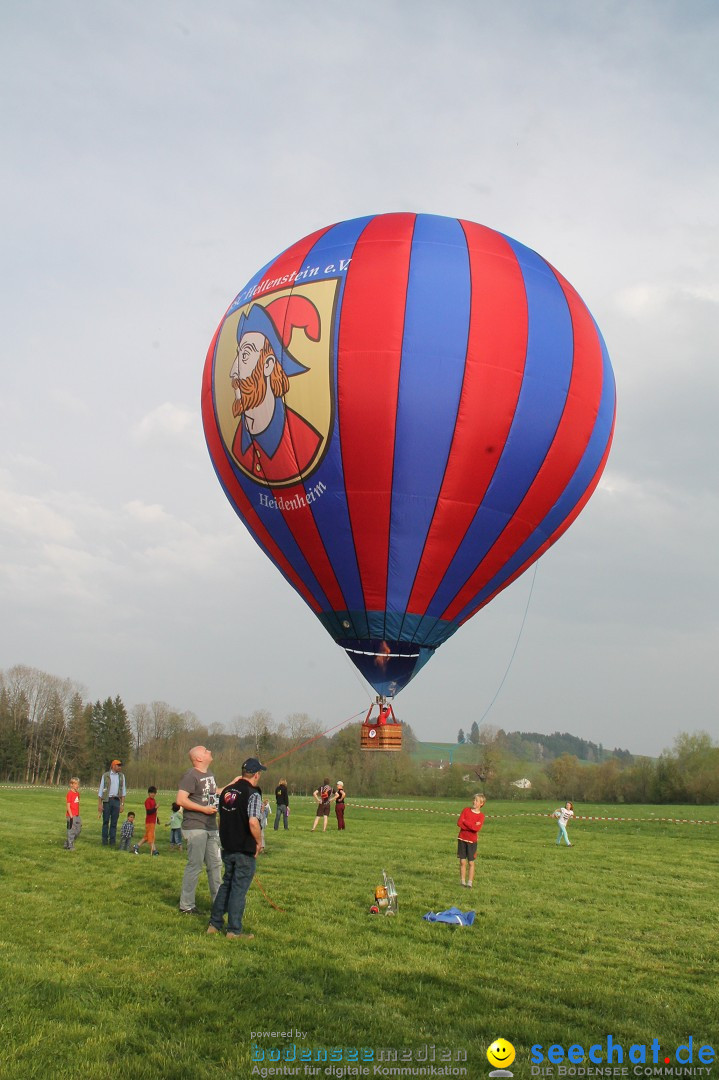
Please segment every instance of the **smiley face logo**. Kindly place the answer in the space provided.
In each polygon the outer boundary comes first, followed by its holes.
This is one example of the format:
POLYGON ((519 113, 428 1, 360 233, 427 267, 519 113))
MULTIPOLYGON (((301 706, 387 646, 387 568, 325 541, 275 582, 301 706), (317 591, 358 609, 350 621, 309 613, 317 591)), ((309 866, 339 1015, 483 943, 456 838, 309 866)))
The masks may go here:
POLYGON ((490 1064, 495 1068, 504 1068, 509 1066, 514 1062, 516 1054, 513 1045, 505 1039, 497 1038, 489 1047, 487 1051, 487 1058, 490 1064))

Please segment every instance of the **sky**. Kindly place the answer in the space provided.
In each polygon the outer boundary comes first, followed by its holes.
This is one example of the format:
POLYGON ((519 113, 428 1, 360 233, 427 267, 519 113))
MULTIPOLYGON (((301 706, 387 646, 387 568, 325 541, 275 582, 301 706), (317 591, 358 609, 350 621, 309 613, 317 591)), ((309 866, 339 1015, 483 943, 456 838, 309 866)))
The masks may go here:
POLYGON ((506 233, 539 252, 565 275, 588 304, 606 340, 618 387, 615 441, 603 479, 582 515, 538 564, 457 632, 401 695, 396 711, 424 741, 452 741, 475 720, 509 730, 571 733, 637 754, 658 755, 682 731, 718 731, 718 445, 719 181, 719 12, 712 0, 577 4, 570 0, 486 0, 246 3, 242 0, 127 2, 31 0, 0 8, 2 287, 2 391, 0 395, 0 671, 21 663, 78 683, 89 701, 119 695, 128 707, 159 700, 212 726, 267 708, 276 721, 302 711, 328 729, 367 709, 372 691, 250 537, 222 493, 206 450, 200 416, 200 384, 206 348, 228 304, 258 269, 294 241, 333 222, 372 213, 411 210, 470 219, 506 233))

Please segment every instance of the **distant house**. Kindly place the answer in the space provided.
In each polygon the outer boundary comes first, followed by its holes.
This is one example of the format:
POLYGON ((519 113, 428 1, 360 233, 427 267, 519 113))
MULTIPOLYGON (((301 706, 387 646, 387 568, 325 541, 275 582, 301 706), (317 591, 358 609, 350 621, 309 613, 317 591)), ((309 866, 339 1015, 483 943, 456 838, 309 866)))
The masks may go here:
POLYGON ((530 789, 532 785, 530 780, 527 778, 522 778, 512 782, 512 786, 515 786, 521 789, 530 789))

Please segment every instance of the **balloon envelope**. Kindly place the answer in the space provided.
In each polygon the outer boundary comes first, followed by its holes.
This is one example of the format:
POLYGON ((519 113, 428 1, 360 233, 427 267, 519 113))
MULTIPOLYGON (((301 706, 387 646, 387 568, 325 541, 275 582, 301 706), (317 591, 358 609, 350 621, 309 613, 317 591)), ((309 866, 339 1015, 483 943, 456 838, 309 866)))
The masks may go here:
POLYGON ((591 314, 570 284, 539 255, 504 234, 465 220, 405 213, 358 218, 326 227, 297 242, 260 270, 234 299, 212 339, 203 373, 202 412, 209 453, 228 498, 260 546, 380 695, 397 694, 444 641, 527 568, 571 525, 598 483, 609 453, 615 417, 615 385, 606 347, 591 314))

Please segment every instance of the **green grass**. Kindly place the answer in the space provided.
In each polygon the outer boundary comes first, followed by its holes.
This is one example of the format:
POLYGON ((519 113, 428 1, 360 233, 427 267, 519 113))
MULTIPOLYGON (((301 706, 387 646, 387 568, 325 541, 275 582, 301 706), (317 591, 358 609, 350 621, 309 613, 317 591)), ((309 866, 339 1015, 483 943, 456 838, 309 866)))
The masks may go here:
MULTIPOLYGON (((161 857, 133 856, 101 848, 95 796, 83 791, 84 829, 74 853, 63 852, 64 791, 4 789, 0 791, 0 918, 2 987, 0 1076, 25 1078, 202 1080, 215 1076, 251 1077, 251 1032, 301 1030, 306 1048, 420 1048, 426 1045, 467 1051, 467 1077, 487 1076, 486 1048, 497 1036, 510 1040, 517 1050, 514 1077, 530 1077, 529 1048, 536 1043, 603 1043, 609 1033, 626 1047, 657 1038, 670 1053, 689 1036, 719 1048, 719 924, 717 918, 718 825, 679 825, 650 817, 718 819, 717 807, 577 807, 578 813, 632 817, 630 822, 576 822, 569 828, 574 848, 555 848, 555 823, 538 815, 554 806, 491 802, 480 842, 475 891, 458 887, 455 819, 462 801, 371 799, 348 801, 346 832, 311 833, 313 800, 293 799, 289 833, 268 831, 268 856, 258 860, 257 880, 279 911, 252 885, 244 923, 257 937, 249 943, 205 935, 206 918, 183 917, 176 912, 185 855, 170 853, 165 825, 158 828, 161 857), (393 876, 400 894, 396 919, 367 913, 384 868, 393 876), (473 928, 425 923, 421 915, 453 905, 478 910, 473 928)), ((205 878, 197 894, 204 915, 210 910, 205 878)), ((161 820, 166 820, 172 793, 160 795, 161 820)), ((126 806, 140 811, 144 794, 136 792, 126 806)), ((267 1051, 285 1039, 254 1039, 267 1051)))

